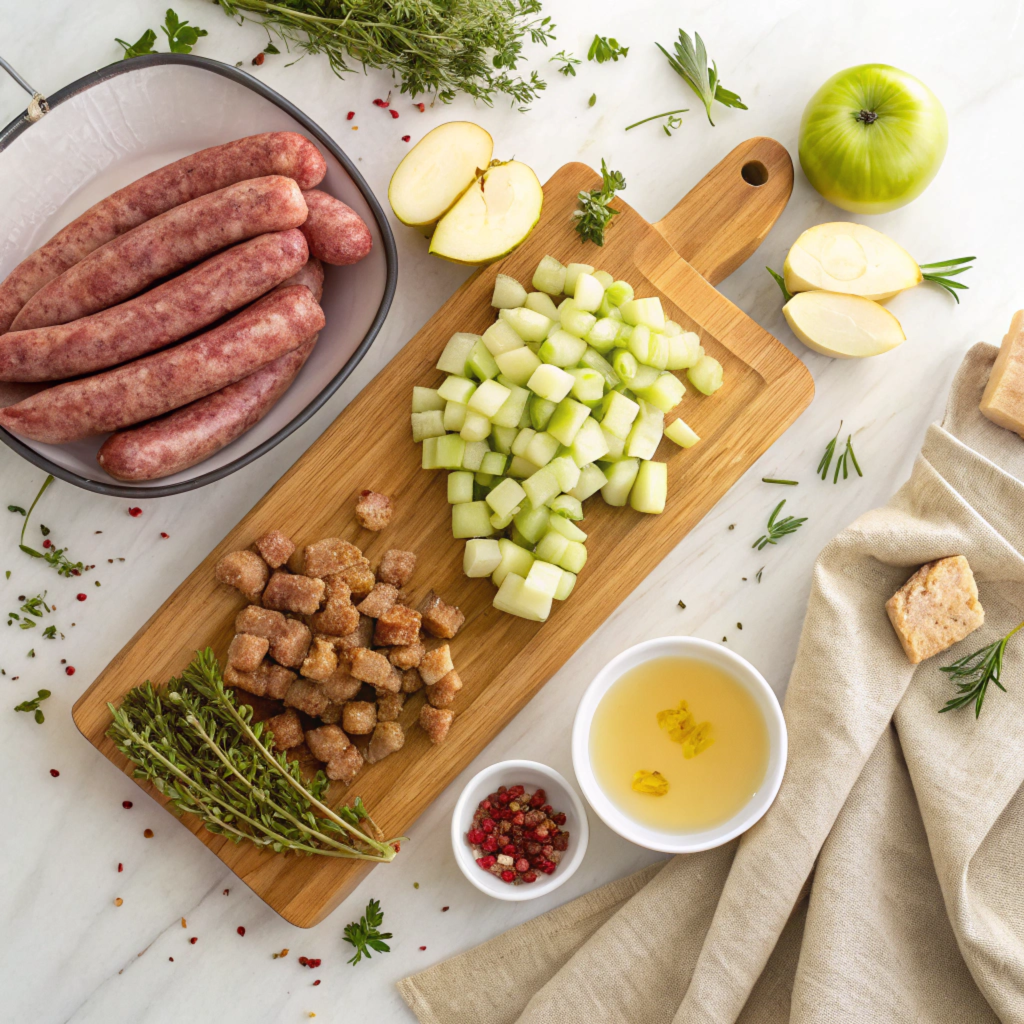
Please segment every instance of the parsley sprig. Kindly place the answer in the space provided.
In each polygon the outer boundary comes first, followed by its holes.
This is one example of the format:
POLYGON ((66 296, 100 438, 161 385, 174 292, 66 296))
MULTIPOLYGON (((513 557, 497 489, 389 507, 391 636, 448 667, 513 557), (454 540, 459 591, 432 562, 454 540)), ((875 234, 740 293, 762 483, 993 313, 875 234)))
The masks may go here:
POLYGON ((711 115, 712 102, 718 102, 727 107, 742 109, 748 109, 737 94, 725 88, 719 80, 717 66, 713 61, 709 68, 706 48, 699 34, 694 32, 694 40, 681 28, 674 46, 674 54, 670 54, 660 43, 656 44, 666 57, 673 70, 683 78, 704 105, 709 122, 714 127, 714 122, 711 115))
MULTIPOLYGON (((166 9, 165 22, 161 29, 168 39, 170 53, 190 53, 198 40, 208 35, 207 30, 192 25, 186 20, 181 20, 173 9, 166 9)), ((154 53, 153 45, 157 39, 156 33, 151 29, 147 29, 135 43, 131 44, 119 38, 114 40, 124 49, 123 59, 154 53)))
POLYGON ((390 947, 383 940, 392 938, 392 933, 383 933, 379 931, 383 918, 379 901, 371 899, 359 921, 348 924, 344 930, 344 937, 356 950, 355 955, 346 962, 356 965, 364 956, 368 959, 372 957, 371 950, 383 953, 390 952, 390 947))
POLYGON ((601 36, 596 33, 588 51, 587 60, 599 63, 604 63, 609 61, 617 62, 619 58, 626 58, 630 48, 621 46, 615 38, 601 36))
POLYGON ((45 720, 44 714, 39 705, 51 696, 51 691, 44 689, 39 689, 35 698, 25 700, 14 707, 15 712, 21 712, 32 713, 37 724, 42 724, 45 720))
POLYGON ((561 74, 566 77, 576 77, 576 67, 582 62, 571 54, 562 49, 559 53, 549 58, 549 62, 560 62, 561 66, 557 68, 557 73, 561 74))
POLYGON ((626 181, 621 172, 609 170, 603 158, 601 163, 602 185, 600 189, 578 192, 579 209, 574 212, 575 229, 582 239, 603 246, 605 228, 613 216, 621 212, 609 205, 616 192, 626 188, 626 181))
POLYGON ((957 690, 957 695, 949 699, 939 711, 943 713, 974 703, 976 719, 980 715, 988 685, 993 682, 1000 690, 1006 691, 1000 680, 1004 653, 1009 640, 1024 627, 1024 620, 1000 639, 939 670, 949 675, 957 690))
POLYGON ((779 520, 777 516, 787 502, 784 498, 775 508, 769 517, 765 534, 760 537, 753 543, 752 547, 760 551, 770 544, 773 545, 784 536, 794 533, 807 521, 807 517, 796 518, 789 516, 779 520))

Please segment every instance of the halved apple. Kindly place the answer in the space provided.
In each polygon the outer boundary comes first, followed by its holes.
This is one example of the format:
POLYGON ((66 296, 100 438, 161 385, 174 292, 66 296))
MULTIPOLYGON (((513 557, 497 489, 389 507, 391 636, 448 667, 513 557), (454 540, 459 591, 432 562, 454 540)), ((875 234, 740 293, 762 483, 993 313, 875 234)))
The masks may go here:
POLYGON ((899 321, 886 309, 874 301, 858 296, 825 291, 805 291, 795 295, 782 307, 785 317, 795 335, 806 345, 821 354, 838 358, 858 358, 878 355, 895 348, 906 339, 899 321))
POLYGON ((442 124, 425 135, 402 160, 396 169, 389 184, 388 197, 395 214, 401 222, 427 232, 443 216, 474 183, 479 172, 488 167, 493 156, 493 140, 487 131, 472 122, 457 121, 442 124))
POLYGON ((430 252, 454 262, 471 265, 490 263, 504 256, 524 240, 539 220, 543 202, 543 190, 535 173, 526 165, 517 161, 494 164, 479 176, 438 223, 430 241, 430 252))
POLYGON ((818 290, 854 295, 877 301, 882 301, 921 282, 922 274, 917 262, 902 248, 881 232, 857 223, 835 222, 817 225, 803 232, 792 246, 784 265, 784 281, 790 293, 818 290))

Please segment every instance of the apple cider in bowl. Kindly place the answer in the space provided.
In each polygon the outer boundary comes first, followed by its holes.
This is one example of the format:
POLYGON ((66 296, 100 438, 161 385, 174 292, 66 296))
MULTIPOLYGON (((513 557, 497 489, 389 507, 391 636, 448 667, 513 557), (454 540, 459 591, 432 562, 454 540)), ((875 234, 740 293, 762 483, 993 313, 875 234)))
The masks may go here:
POLYGON ((628 670, 610 686, 594 710, 589 737, 589 752, 594 778, 610 802, 627 817, 648 828, 668 834, 693 833, 715 828, 741 812, 765 783, 770 753, 769 731, 764 714, 751 690, 718 664, 695 657, 664 656, 651 658, 628 670))

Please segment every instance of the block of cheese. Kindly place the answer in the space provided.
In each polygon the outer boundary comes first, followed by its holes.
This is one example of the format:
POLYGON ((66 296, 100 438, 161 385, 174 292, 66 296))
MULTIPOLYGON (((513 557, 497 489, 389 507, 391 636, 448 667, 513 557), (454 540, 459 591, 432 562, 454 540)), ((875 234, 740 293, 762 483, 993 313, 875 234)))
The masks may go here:
POLYGON ((1014 313, 1009 330, 1004 338, 980 404, 982 414, 1001 427, 1014 431, 1024 437, 1024 310, 1014 313))
POLYGON ((984 623, 984 611, 978 599, 977 586, 967 559, 959 554, 922 565, 886 603, 886 611, 910 662, 916 664, 952 646, 984 623))

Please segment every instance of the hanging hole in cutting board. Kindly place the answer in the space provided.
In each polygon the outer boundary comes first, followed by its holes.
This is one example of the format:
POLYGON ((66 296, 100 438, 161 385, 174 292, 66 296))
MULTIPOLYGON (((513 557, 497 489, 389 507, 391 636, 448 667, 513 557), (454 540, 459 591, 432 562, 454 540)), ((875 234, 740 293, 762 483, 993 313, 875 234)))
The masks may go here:
POLYGON ((767 183, 769 177, 769 173, 765 165, 759 161, 754 160, 747 163, 741 168, 741 175, 744 181, 751 185, 756 187, 767 183))

